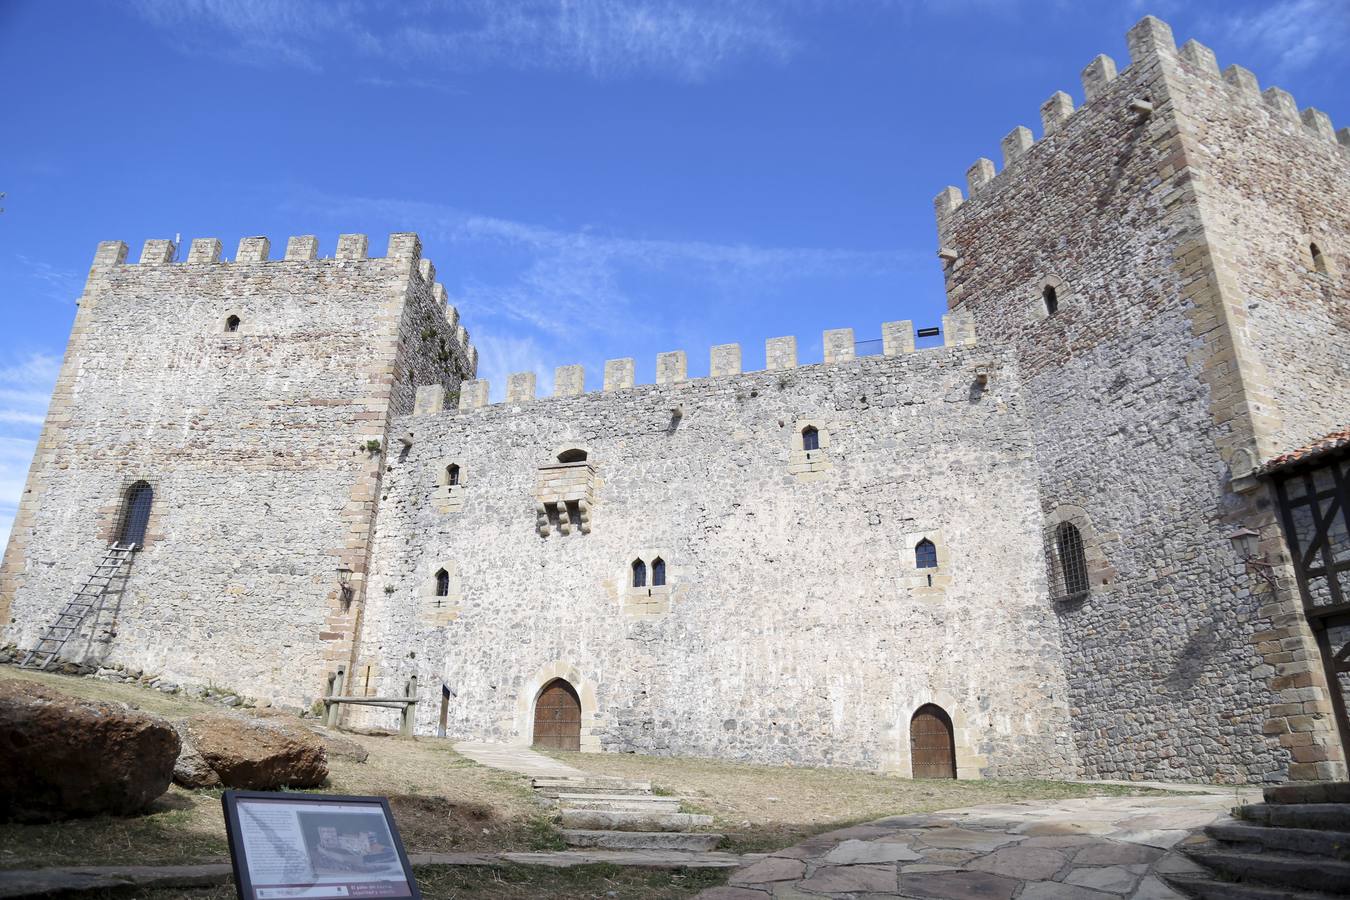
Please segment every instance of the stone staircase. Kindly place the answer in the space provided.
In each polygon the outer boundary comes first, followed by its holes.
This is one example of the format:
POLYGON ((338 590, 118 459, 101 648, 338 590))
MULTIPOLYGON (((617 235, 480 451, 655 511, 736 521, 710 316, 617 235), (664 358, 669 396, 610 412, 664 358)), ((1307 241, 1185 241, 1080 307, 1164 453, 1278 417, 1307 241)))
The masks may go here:
POLYGON ((694 830, 712 825, 712 817, 680 812, 681 799, 655 795, 648 782, 635 782, 613 777, 588 775, 584 776, 536 776, 532 781, 536 794, 558 808, 564 840, 572 847, 636 850, 708 851, 716 847, 723 835, 694 830))
POLYGON ((1211 871, 1167 876, 1173 887, 1189 896, 1210 900, 1305 900, 1350 896, 1350 782, 1278 786, 1265 789, 1265 802, 1235 809, 1233 818, 1222 819, 1204 828, 1206 840, 1183 848, 1189 857, 1211 871))

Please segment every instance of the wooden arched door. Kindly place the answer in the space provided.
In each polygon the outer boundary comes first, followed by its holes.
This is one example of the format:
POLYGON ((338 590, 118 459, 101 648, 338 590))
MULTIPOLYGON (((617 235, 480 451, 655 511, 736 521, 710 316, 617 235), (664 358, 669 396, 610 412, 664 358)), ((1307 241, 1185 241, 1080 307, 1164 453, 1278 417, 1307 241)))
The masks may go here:
POLYGON ((933 704, 925 704, 914 713, 910 726, 910 742, 913 778, 956 778, 954 735, 951 719, 943 709, 933 704))
POLYGON ((533 737, 534 746, 543 749, 570 751, 580 751, 581 704, 573 686, 564 679, 556 679, 544 686, 536 700, 533 737))

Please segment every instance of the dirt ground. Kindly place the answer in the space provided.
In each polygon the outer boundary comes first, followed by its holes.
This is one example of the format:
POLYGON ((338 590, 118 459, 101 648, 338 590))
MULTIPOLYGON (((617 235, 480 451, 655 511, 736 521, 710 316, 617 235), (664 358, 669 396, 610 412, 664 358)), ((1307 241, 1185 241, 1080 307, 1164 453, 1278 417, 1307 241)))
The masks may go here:
POLYGON ((641 756, 632 754, 552 753, 558 759, 590 773, 651 781, 654 792, 684 798, 686 811, 713 814, 715 830, 728 836, 723 849, 750 852, 782 848, 816 833, 887 816, 993 803, 1072 797, 1155 794, 1160 792, 1121 786, 1034 780, 998 781, 913 780, 848 769, 768 766, 694 758, 641 756))
MULTIPOLYGON (((1137 793, 1128 788, 1043 781, 913 781, 855 770, 764 766, 704 759, 573 753, 557 757, 589 772, 652 782, 657 792, 685 798, 686 810, 713 814, 716 829, 729 837, 724 849, 744 852, 788 846, 811 834, 887 815, 1017 800, 1137 793)), ((560 837, 547 812, 536 803, 527 778, 483 767, 454 752, 449 741, 423 738, 414 741, 352 734, 347 736, 370 751, 366 763, 330 754, 330 779, 318 792, 389 796, 403 840, 410 852, 562 849, 560 837)), ((220 861, 228 858, 218 791, 190 791, 172 787, 145 814, 129 817, 103 817, 39 825, 0 824, 0 869, 56 865, 159 864, 220 861)), ((76 696, 119 701, 168 718, 221 712, 220 707, 132 685, 26 671, 0 665, 0 678, 27 678, 76 696)), ((440 877, 448 896, 511 897, 514 874, 492 874, 498 894, 471 894, 452 871, 440 877)), ((680 896, 678 879, 666 887, 677 892, 650 896, 680 896)))

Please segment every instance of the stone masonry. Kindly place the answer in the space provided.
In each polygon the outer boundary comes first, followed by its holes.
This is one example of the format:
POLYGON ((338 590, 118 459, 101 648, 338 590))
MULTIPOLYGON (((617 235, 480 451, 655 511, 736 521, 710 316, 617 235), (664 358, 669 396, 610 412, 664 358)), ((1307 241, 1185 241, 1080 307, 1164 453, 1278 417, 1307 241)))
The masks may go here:
MULTIPOLYGON (((1084 105, 1058 91, 1041 107, 1042 135, 1018 126, 1001 141, 1002 168, 984 158, 937 197, 938 251, 948 296, 944 347, 916 350, 912 322, 883 323, 881 355, 864 355, 851 327, 826 331, 823 363, 799 365, 796 337, 768 338, 763 371, 746 371, 738 344, 710 348, 710 378, 689 379, 685 350, 660 354, 655 385, 636 385, 631 357, 607 362, 601 391, 587 392, 581 366, 559 366, 553 397, 539 397, 533 373, 510 375, 504 403, 492 404, 467 335, 413 234, 392 235, 386 257, 369 258, 364 235, 343 235, 332 258, 320 258, 314 238, 291 238, 283 259, 271 259, 266 238, 245 238, 227 263, 216 240, 148 242, 136 265, 117 241, 99 246, 0 574, 0 641, 31 647, 120 530, 131 485, 149 483, 155 503, 127 585, 66 649, 66 656, 138 668, 305 707, 341 666, 350 693, 397 694, 418 677, 417 732, 529 744, 537 696, 552 679, 567 679, 581 704, 581 749, 716 756, 764 762, 855 766, 911 774, 910 718, 930 703, 949 715, 958 777, 1093 777, 1238 782, 1345 777, 1345 755, 1261 464, 1346 425, 1350 385, 1350 133, 1235 65, 1221 72, 1211 51, 1149 16, 1129 32, 1130 66, 1099 56, 1083 72, 1084 105), (1273 570, 1239 557, 1233 535, 1252 531, 1273 570)), ((348 723, 392 725, 391 712, 350 707, 348 723)))

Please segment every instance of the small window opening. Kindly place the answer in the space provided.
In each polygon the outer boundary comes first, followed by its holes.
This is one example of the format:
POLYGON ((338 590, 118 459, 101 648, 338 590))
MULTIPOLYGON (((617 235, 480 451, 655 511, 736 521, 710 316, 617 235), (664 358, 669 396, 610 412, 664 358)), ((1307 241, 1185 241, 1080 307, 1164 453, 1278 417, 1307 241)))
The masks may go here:
POLYGON ((938 564, 937 562, 936 549, 934 543, 927 539, 923 539, 915 547, 916 568, 936 568, 938 564))
POLYGON ((652 563, 652 587, 664 586, 666 583, 666 566, 663 560, 658 557, 652 563))
POLYGON ((646 582, 647 572, 645 563, 640 559, 635 559, 632 564, 632 587, 646 587, 646 582))
POLYGON ((1046 285, 1043 289, 1043 299, 1047 315, 1053 315, 1057 312, 1059 305, 1056 288, 1052 285, 1046 285))
POLYGON ((587 455, 586 451, 579 449, 568 449, 558 454, 557 459, 559 463, 572 463, 587 461, 587 455))
POLYGON ((226 319, 225 326, 225 331, 231 333, 238 332, 241 321, 237 315, 231 315, 226 319))
POLYGON ((1079 529, 1071 523, 1063 522, 1056 528, 1055 537, 1056 549, 1061 569, 1062 586, 1065 597, 1083 597, 1089 592, 1089 582, 1084 547, 1079 529))
POLYGON ((435 576, 435 597, 448 597, 449 591, 449 575, 447 570, 443 569, 438 570, 435 576))
POLYGON ((447 485, 452 486, 460 485, 460 467, 456 464, 451 464, 446 468, 447 485))
POLYGON ((557 531, 561 529, 561 518, 558 504, 554 503, 549 503, 545 505, 547 519, 552 530, 557 531))
POLYGON ((1315 271, 1322 274, 1327 274, 1327 265, 1325 257, 1317 243, 1310 243, 1310 251, 1315 271))
POLYGON ((803 450, 808 452, 819 450, 819 434, 817 429, 812 426, 806 426, 802 431, 803 450))

